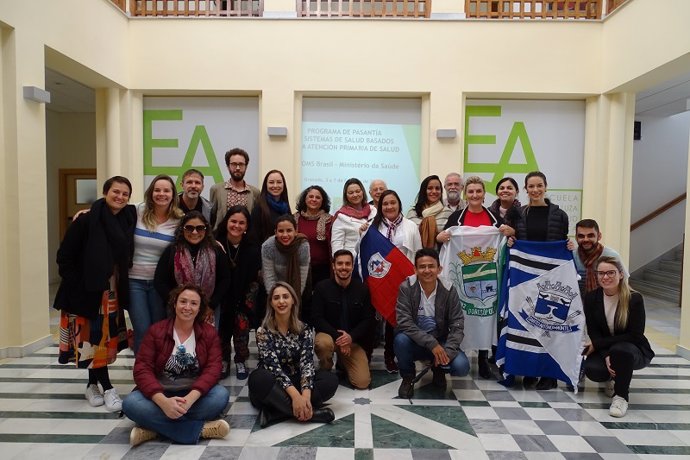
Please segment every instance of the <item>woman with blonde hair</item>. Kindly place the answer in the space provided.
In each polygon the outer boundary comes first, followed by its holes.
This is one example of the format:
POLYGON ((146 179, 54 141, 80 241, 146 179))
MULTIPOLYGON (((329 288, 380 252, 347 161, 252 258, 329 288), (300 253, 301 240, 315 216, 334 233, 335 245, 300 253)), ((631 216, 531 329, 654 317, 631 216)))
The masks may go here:
POLYGON ((154 278, 157 264, 163 252, 175 239, 174 235, 183 214, 178 205, 179 200, 174 181, 168 175, 158 175, 151 182, 145 193, 145 201, 136 206, 137 222, 134 234, 134 248, 133 263, 129 271, 130 310, 129 314, 134 332, 134 350, 136 354, 146 332, 151 325, 165 318, 166 314, 163 300, 155 289, 154 278))
POLYGON ((314 329, 299 321, 299 307, 298 298, 293 288, 287 283, 278 280, 269 291, 266 312, 262 325, 256 332, 256 339, 259 356, 258 368, 250 374, 248 384, 251 403, 261 409, 260 424, 262 428, 279 421, 294 418, 301 422, 329 423, 335 419, 332 409, 322 407, 324 403, 334 395, 338 385, 337 375, 325 370, 315 371, 314 358, 314 329))
POLYGON ((605 256, 597 260, 595 273, 600 287, 584 295, 584 309, 590 342, 586 345, 583 352, 587 357, 585 363, 585 373, 588 378, 596 382, 607 382, 605 393, 612 398, 609 414, 614 417, 623 417, 627 412, 629 397, 629 389, 633 371, 646 367, 655 355, 644 335, 645 323, 644 299, 638 292, 630 290, 622 263, 617 258, 605 256))

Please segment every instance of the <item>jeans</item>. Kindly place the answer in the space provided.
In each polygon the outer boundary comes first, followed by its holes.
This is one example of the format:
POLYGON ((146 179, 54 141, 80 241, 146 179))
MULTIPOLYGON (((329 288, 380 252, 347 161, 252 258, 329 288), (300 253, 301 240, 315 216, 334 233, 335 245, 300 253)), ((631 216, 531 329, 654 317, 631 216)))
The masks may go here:
POLYGON ((129 279, 129 285, 130 301, 129 314, 134 333, 134 352, 137 353, 140 345, 147 331, 151 325, 166 318, 166 308, 163 301, 153 285, 153 280, 129 279))
MULTIPOLYGON (((422 360, 430 360, 433 362, 434 358, 433 353, 428 349, 419 345, 404 333, 399 333, 395 335, 394 344, 394 348, 397 359, 401 377, 413 377, 415 374, 415 361, 422 360)), ((451 376, 466 376, 469 372, 470 368, 469 361, 464 352, 458 350, 458 354, 452 359, 448 365, 451 376)), ((441 343, 442 347, 445 344, 441 343)))
POLYGON ((229 400, 229 393, 226 387, 216 384, 207 394, 203 396, 190 408, 186 414, 177 419, 170 419, 165 414, 154 402, 146 397, 138 390, 133 391, 123 400, 123 412, 133 421, 140 426, 153 431, 177 443, 184 444, 196 444, 199 439, 204 423, 217 418, 228 404, 229 400))

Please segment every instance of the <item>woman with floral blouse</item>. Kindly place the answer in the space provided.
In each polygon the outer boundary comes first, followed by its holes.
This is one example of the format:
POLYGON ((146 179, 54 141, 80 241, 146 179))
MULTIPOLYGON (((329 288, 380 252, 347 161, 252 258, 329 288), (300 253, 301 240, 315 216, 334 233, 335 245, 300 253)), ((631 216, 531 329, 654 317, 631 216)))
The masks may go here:
POLYGON ((256 330, 256 339, 259 355, 259 363, 257 369, 250 374, 248 384, 251 403, 261 410, 260 423, 262 428, 274 423, 291 418, 304 422, 329 423, 335 419, 332 409, 322 407, 324 403, 334 395, 338 385, 337 375, 324 370, 315 371, 314 360, 314 329, 299 321, 299 307, 294 289, 287 283, 278 280, 268 294, 268 304, 262 326, 256 330))

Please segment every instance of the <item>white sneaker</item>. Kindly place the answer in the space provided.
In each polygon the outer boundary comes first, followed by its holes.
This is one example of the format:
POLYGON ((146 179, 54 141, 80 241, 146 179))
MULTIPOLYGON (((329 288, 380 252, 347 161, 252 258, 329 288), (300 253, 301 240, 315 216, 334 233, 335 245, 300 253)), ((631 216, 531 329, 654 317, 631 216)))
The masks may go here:
POLYGON ((99 388, 97 384, 88 384, 85 393, 85 397, 91 406, 96 407, 104 405, 104 397, 99 388))
POLYGON ((609 413, 610 416, 619 418, 625 416, 627 412, 628 407, 628 403, 625 399, 617 395, 613 397, 612 402, 610 406, 609 413))
POLYGON ((110 412, 118 412, 122 410, 122 401, 117 392, 115 388, 110 389, 105 391, 103 397, 106 410, 110 412))
POLYGON ((606 382, 606 386, 605 387, 604 392, 607 397, 611 398, 614 396, 615 392, 615 379, 611 379, 606 382))

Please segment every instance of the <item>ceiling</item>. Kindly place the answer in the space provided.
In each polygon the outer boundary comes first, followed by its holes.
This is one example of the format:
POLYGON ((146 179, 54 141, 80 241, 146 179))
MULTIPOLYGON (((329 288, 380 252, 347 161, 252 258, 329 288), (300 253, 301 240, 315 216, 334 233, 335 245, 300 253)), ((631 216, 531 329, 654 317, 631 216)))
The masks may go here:
MULTIPOLYGON (((666 117, 690 110, 690 73, 663 83, 637 94, 636 99, 636 116, 643 116, 666 117)), ((45 73, 46 89, 51 95, 51 103, 47 105, 47 109, 57 112, 95 112, 95 93, 93 89, 46 67, 45 73)))

